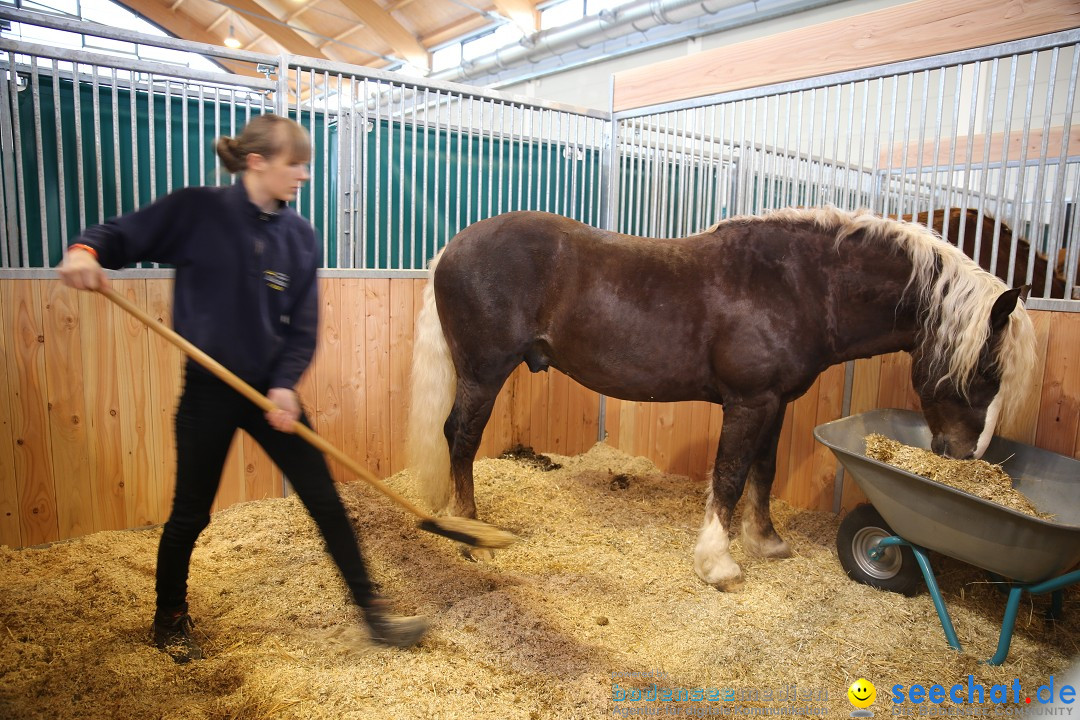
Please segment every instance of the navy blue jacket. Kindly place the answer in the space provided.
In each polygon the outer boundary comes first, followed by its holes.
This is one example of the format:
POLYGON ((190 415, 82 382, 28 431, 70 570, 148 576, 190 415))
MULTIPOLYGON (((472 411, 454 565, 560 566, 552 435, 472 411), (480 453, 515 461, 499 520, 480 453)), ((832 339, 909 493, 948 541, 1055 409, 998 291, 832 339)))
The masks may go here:
POLYGON ((316 344, 318 306, 316 272, 321 263, 321 248, 309 223, 284 203, 278 213, 265 213, 249 200, 243 184, 239 182, 226 187, 197 187, 178 190, 141 209, 90 228, 73 241, 95 248, 103 268, 117 269, 138 261, 155 261, 176 267, 172 324, 177 332, 250 384, 263 391, 271 387, 293 388, 311 361, 316 344))

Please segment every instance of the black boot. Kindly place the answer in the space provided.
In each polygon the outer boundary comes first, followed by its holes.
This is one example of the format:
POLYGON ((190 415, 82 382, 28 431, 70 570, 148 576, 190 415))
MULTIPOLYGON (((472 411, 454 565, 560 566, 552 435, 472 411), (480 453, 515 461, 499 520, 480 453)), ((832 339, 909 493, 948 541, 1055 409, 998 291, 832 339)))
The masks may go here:
POLYGON ((402 648, 408 648, 419 642, 429 627, 429 623, 427 619, 421 616, 398 616, 389 613, 389 603, 384 599, 375 599, 365 609, 365 616, 371 640, 380 644, 402 648))
POLYGON ((179 608, 174 610, 157 610, 153 625, 153 640, 156 647, 165 651, 176 663, 181 664, 194 660, 203 659, 203 652, 191 634, 195 625, 187 611, 187 603, 179 608))

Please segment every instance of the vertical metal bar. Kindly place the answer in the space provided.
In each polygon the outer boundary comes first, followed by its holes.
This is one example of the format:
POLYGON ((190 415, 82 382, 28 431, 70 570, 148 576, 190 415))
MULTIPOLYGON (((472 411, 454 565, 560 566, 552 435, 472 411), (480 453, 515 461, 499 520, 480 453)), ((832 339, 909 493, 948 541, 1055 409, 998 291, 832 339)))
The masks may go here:
POLYGON ((890 105, 888 139, 888 167, 886 177, 887 183, 884 193, 881 215, 889 217, 890 201, 893 190, 894 164, 894 154, 896 150, 896 114, 898 110, 897 98, 899 83, 899 77, 894 75, 890 78, 892 82, 892 91, 890 105))
MULTIPOLYGON (((91 66, 92 81, 91 86, 94 123, 94 149, 97 205, 97 223, 104 222, 104 174, 102 152, 102 141, 100 91, 97 67, 91 66)), ((73 89, 78 93, 78 72, 73 75, 73 89)), ((77 69, 77 64, 73 64, 73 68, 77 69)))
MULTIPOLYGON (((411 201, 409 211, 410 224, 409 243, 409 269, 417 269, 415 248, 417 240, 416 224, 417 216, 417 204, 424 205, 423 197, 418 193, 417 158, 417 143, 419 132, 419 126, 417 104, 419 93, 416 87, 410 89, 412 109, 411 114, 412 136, 409 182, 410 197, 411 201)), ((403 113, 403 128, 404 126, 404 111, 403 113)))
POLYGON ((17 115, 17 106, 13 112, 12 98, 18 91, 18 78, 14 71, 14 53, 6 52, 10 69, 0 70, 1 75, 0 80, 0 166, 3 170, 3 192, 0 198, 0 267, 18 267, 23 264, 18 255, 19 215, 17 199, 24 194, 19 189, 21 183, 21 171, 17 172, 20 182, 16 182, 15 168, 20 154, 15 146, 17 115))
MULTIPOLYGON (((880 180, 883 172, 880 168, 882 158, 881 139, 881 104, 884 91, 885 78, 877 78, 875 83, 877 91, 876 99, 874 104, 875 110, 875 116, 873 124, 874 134, 873 150, 871 154, 871 183, 869 208, 875 211, 883 213, 878 204, 881 190, 880 180)), ((891 152, 889 156, 891 163, 891 152)))
POLYGON ((111 73, 112 84, 111 91, 112 131, 113 146, 114 194, 115 210, 114 215, 122 214, 122 179, 121 168, 121 153, 119 137, 119 122, 120 122, 118 97, 119 93, 119 87, 116 68, 112 68, 111 73))
MULTIPOLYGON (((969 200, 974 141, 975 123, 977 117, 979 84, 981 72, 981 62, 974 62, 973 67, 973 76, 972 89, 969 106, 968 130, 967 145, 965 156, 961 196, 961 209, 966 210, 969 204, 969 200)), ((957 246, 963 249, 966 230, 966 221, 959 224, 957 246)))
POLYGON ((941 136, 943 132, 942 126, 946 83, 947 67, 937 67, 938 85, 937 102, 933 148, 931 158, 931 173, 928 207, 928 227, 932 227, 937 197, 940 173, 940 162, 939 157, 941 136))
MULTIPOLYGON (((995 195, 997 202, 992 243, 992 249, 990 267, 990 272, 996 272, 1000 248, 1002 219, 1005 214, 1005 183, 1008 172, 1011 128, 1012 118, 1015 102, 1015 95, 1018 60, 1017 54, 1013 54, 1011 58, 1006 102, 1004 114, 1004 127, 1002 137, 1001 164, 998 176, 998 185, 995 195)), ((1011 288, 1013 281, 1013 262, 1009 262, 1009 267, 1005 281, 1011 288)), ((1011 241, 1016 246, 1016 236, 1011 241)), ((1010 249, 1011 258, 1015 257, 1010 249)))
MULTIPOLYGON (((58 70, 58 61, 52 60, 53 99, 57 164, 57 172, 59 239, 61 248, 65 247, 68 237, 67 226, 66 175, 64 163, 64 150, 61 105, 62 101, 60 77, 58 70)), ((49 228, 44 222, 41 227, 43 256, 42 267, 50 267, 49 228)), ((79 81, 78 64, 73 64, 73 79, 72 83, 73 93, 79 93, 79 81)), ((76 183, 80 190, 84 184, 83 176, 80 172, 76 183)), ((81 160, 81 144, 77 139, 76 157, 81 160)), ((43 208, 46 204, 43 194, 41 198, 43 208)), ((80 223, 84 216, 80 212, 80 223)), ((44 174, 43 164, 40 171, 44 174)))
MULTIPOLYGON (((929 86, 930 80, 929 69, 924 69, 922 76, 922 96, 920 107, 922 111, 919 120, 919 133, 916 147, 915 164, 915 176, 916 180, 915 191, 915 201, 912 208, 913 219, 917 219, 920 207, 924 184, 923 175, 925 136, 929 98, 929 86)), ((933 223, 932 214, 928 214, 927 227, 932 227, 933 223)), ((932 196, 932 189, 927 194, 932 196)))
MULTIPOLYGON (((468 117, 465 129, 464 140, 469 144, 466 153, 470 161, 468 166, 471 168, 473 164, 474 160, 472 156, 472 133, 474 109, 474 98, 468 97, 469 107, 468 117)), ((471 225, 472 221, 472 192, 473 188, 472 173, 470 170, 465 179, 466 186, 465 191, 466 202, 465 211, 465 226, 471 225)), ((482 137, 479 141, 479 148, 482 152, 482 137)), ((464 226, 459 226, 460 231, 464 226)))
MULTIPOLYGON (((359 196, 354 200, 354 206, 361 209, 357 212, 357 242, 359 249, 360 267, 366 269, 378 266, 371 263, 368 251, 368 216, 371 210, 378 202, 377 197, 374 203, 368 202, 373 193, 377 193, 377 178, 374 189, 369 181, 369 164, 372 153, 371 140, 375 139, 374 153, 378 153, 378 145, 376 132, 378 127, 378 117, 372 120, 369 104, 371 96, 371 86, 368 79, 364 78, 362 84, 362 99, 353 98, 353 106, 362 108, 360 119, 362 123, 359 136, 361 159, 359 196)), ((377 219, 372 226, 377 229, 377 219)))
MULTIPOLYGON (((854 190, 851 186, 852 170, 852 158, 854 115, 854 111, 856 99, 856 84, 852 82, 847 85, 849 99, 846 132, 846 146, 843 179, 841 186, 841 198, 838 204, 844 210, 854 210, 858 207, 858 203, 853 201, 854 190)), ((861 165, 861 157, 858 164, 861 165)))
MULTIPOLYGON (((397 230, 398 246, 398 258, 397 265, 398 269, 404 269, 405 265, 404 259, 405 255, 404 247, 405 231, 405 213, 406 161, 405 157, 407 148, 406 135, 405 90, 405 86, 401 84, 399 88, 400 96, 400 109, 398 113, 399 131, 399 180, 397 184, 398 188, 398 226, 397 230)), ((390 230, 388 224, 388 238, 390 230)))
POLYGON ((40 206, 39 210, 40 216, 41 237, 39 238, 42 254, 42 267, 48 267, 48 220, 45 200, 46 196, 43 145, 43 130, 42 123, 40 82, 36 56, 31 56, 31 85, 32 89, 36 160, 40 206))
POLYGON ((381 85, 376 84, 373 92, 370 96, 374 103, 373 111, 374 115, 374 164, 372 170, 374 189, 373 188, 374 202, 371 206, 373 210, 373 219, 372 256, 370 260, 370 265, 364 265, 373 269, 379 269, 381 265, 380 221, 381 217, 382 197, 382 185, 380 172, 382 165, 381 131, 382 121, 381 103, 382 93, 381 85))
POLYGON ((173 188, 173 141, 172 112, 172 96, 171 79, 166 78, 164 82, 164 91, 165 109, 164 113, 165 133, 164 139, 166 154, 165 164, 166 194, 170 193, 173 188))
MULTIPOLYGON (((1069 129, 1071 129, 1080 59, 1080 46, 1074 46, 1072 62, 1064 110, 1065 114, 1063 119, 1061 144, 1056 167, 1056 181, 1051 200, 1051 216, 1049 220, 1049 233, 1047 253, 1049 266, 1044 285, 1044 297, 1050 297, 1051 282, 1053 277, 1056 260, 1064 232, 1064 219, 1060 214, 1065 209, 1065 183, 1067 168, 1066 162, 1069 152, 1069 129), (1060 217, 1061 231, 1055 232, 1060 217)), ((1052 71, 1048 83, 1049 88, 1056 84, 1056 76, 1052 71)), ((1047 116, 1051 115, 1052 107, 1048 101, 1047 116)), ((1077 239, 1074 235, 1071 242, 1076 245, 1077 239)), ((1044 143, 1048 143, 1048 137, 1044 136, 1044 143)), ((1074 215, 1077 207, 1074 202, 1074 215)), ((1067 265, 1065 272, 1071 270, 1067 265)))
MULTIPOLYGON (((15 171, 16 183, 19 190, 16 194, 18 209, 17 226, 19 230, 19 245, 21 252, 21 266, 30 267, 28 234, 25 183, 26 185, 25 164, 21 144, 17 142, 21 135, 21 123, 16 94, 18 90, 14 86, 11 100, 12 120, 12 138, 15 161, 15 171)), ((9 77, 17 78, 14 53, 9 53, 9 77)), ((32 102, 36 105, 38 96, 36 87, 31 83, 32 102)), ((33 75, 36 77, 36 67, 33 75)))
MULTIPOLYGON (((431 104, 429 88, 425 87, 423 105, 424 112, 423 131, 423 143, 422 147, 424 159, 422 170, 421 191, 418 198, 414 198, 414 202, 420 202, 422 210, 421 219, 421 236, 420 240, 421 254, 418 265, 414 265, 414 269, 423 269, 426 265, 428 242, 428 151, 428 143, 430 136, 430 116, 431 104)), ((416 176, 415 165, 417 158, 415 136, 414 134, 414 171, 412 175, 416 176)), ((418 131, 418 125, 414 124, 414 133, 418 131)), ((436 106, 436 115, 438 110, 436 106)))
MULTIPOLYGON (((465 139, 463 114, 464 110, 464 99, 460 98, 458 102, 458 120, 456 130, 458 138, 458 157, 455 192, 451 195, 454 200, 456 216, 455 233, 461 229, 461 217, 462 207, 461 198, 463 197, 462 190, 462 167, 464 163, 464 154, 463 143, 465 139)), ((446 189, 449 193, 449 182, 446 189)))
MULTIPOLYGON (((323 255, 323 266, 329 266, 331 261, 328 248, 330 239, 329 225, 330 185, 329 181, 330 149, 330 128, 329 117, 331 112, 330 101, 330 76, 328 71, 323 71, 323 90, 322 94, 323 102, 322 163, 323 167, 321 193, 323 202, 322 223, 320 230, 323 237, 323 245, 327 248, 323 255)), ((339 231, 339 237, 333 264, 340 267, 340 256, 342 251, 339 231)), ((341 77, 339 73, 336 96, 339 108, 336 114, 340 119, 340 81, 341 77)), ((310 171, 313 175, 316 169, 312 167, 310 171)), ((339 147, 341 141, 339 136, 339 147)))
MULTIPOLYGON (((1027 157, 1030 140, 1031 111, 1024 111, 1024 122, 1021 136, 1020 157, 1017 172, 1016 186, 1020 192, 1014 207, 1014 216, 1012 222, 1014 237, 1021 237, 1027 235, 1024 226, 1024 209, 1026 194, 1026 179, 1027 157)), ((1027 90, 1024 108, 1029 109, 1033 107, 1036 75, 1039 55, 1037 51, 1030 54, 1030 64, 1027 90)), ((1016 255, 1019 243, 1014 242, 1010 252, 1009 274, 1010 278, 1014 277, 1016 255)), ((1023 283, 1032 283, 1034 268, 1029 264, 1023 283)))
POLYGON ((181 133, 182 143, 181 147, 182 177, 183 188, 190 186, 189 171, 189 141, 188 130, 189 126, 188 89, 188 82, 183 82, 181 86, 181 133))
MULTIPOLYGON (((1029 243, 1029 275, 1033 274, 1036 250, 1041 244, 1041 224, 1043 208, 1046 202, 1045 184, 1044 180, 1055 90, 1056 76, 1060 48, 1056 47, 1052 49, 1043 122, 1038 165, 1036 170, 1034 204, 1032 211, 1031 231, 1028 235, 1029 243)), ((1048 268, 1044 285, 1048 292, 1052 276, 1052 268, 1048 268)), ((1056 258, 1050 258, 1049 263, 1053 264, 1056 258)))
MULTIPOLYGON (((989 94, 983 131, 984 139, 977 206, 978 212, 972 256, 976 263, 980 262, 981 252, 983 219, 985 215, 985 200, 994 123, 994 115, 997 93, 998 71, 999 63, 997 57, 991 61, 991 68, 989 82, 989 94)), ((997 250, 996 246, 991 246, 991 258, 996 260, 997 250)), ((988 269, 991 273, 995 272, 996 265, 992 264, 988 269)))
MULTIPOLYGON (((898 220, 904 213, 905 209, 904 204, 908 182, 907 170, 908 166, 908 155, 910 148, 910 122, 912 110, 913 86, 913 73, 908 72, 907 77, 907 95, 905 100, 904 119, 904 131, 903 146, 901 150, 901 160, 900 183, 898 191, 896 214, 898 220)), ((921 152, 921 148, 917 151, 921 152)))

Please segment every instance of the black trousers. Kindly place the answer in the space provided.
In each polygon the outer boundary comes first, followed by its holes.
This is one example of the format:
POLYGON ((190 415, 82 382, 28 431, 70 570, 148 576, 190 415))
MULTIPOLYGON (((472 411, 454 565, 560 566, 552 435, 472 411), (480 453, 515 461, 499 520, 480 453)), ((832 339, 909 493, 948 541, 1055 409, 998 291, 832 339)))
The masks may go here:
MULTIPOLYGON (((186 599, 190 559, 197 537, 210 522, 210 509, 218 488, 229 447, 238 428, 246 431, 267 453, 288 479, 322 534, 329 552, 359 606, 367 608, 373 599, 373 589, 355 535, 322 454, 296 434, 277 432, 267 423, 262 410, 217 378, 189 367, 176 415, 177 477, 171 514, 164 527, 158 550, 156 584, 158 613, 164 615, 183 607, 186 599)), ((310 427, 306 416, 300 420, 310 427)))

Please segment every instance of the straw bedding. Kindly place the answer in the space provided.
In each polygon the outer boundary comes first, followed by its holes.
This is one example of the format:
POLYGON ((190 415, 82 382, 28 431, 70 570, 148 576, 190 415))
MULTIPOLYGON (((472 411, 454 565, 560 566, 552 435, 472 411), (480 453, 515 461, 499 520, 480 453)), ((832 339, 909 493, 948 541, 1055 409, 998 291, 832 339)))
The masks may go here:
MULTIPOLYGON (((978 571, 947 558, 933 557, 966 654, 948 650, 928 595, 903 598, 847 580, 833 549, 838 521, 829 513, 798 511, 774 499, 776 526, 794 549, 793 559, 747 559, 737 538, 732 548, 747 577, 742 591, 724 595, 700 582, 691 568, 706 488, 683 477, 660 474, 650 463, 599 444, 582 456, 553 458, 563 467, 548 471, 509 460, 484 460, 476 466, 480 516, 523 538, 485 563, 468 562, 452 542, 416 530, 406 514, 360 483, 341 487, 374 573, 401 612, 426 613, 434 625, 419 649, 405 651, 369 647, 311 522, 295 498, 250 502, 217 514, 195 549, 189 601, 208 659, 180 667, 147 644, 158 530, 99 533, 39 550, 0 549, 0 718, 157 718, 183 720, 282 718, 596 718, 613 715, 613 687, 646 689, 654 680, 630 674, 653 673, 663 688, 730 688, 746 698, 735 707, 777 707, 763 693, 792 686, 818 696, 831 717, 850 714, 846 688, 861 676, 878 685, 877 713, 887 712, 888 688, 897 683, 954 683, 971 675, 986 687, 1018 678, 1031 691, 1068 666, 1080 639, 1076 592, 1066 593, 1066 619, 1052 625, 1041 619, 1046 599, 1025 600, 1009 660, 999 669, 979 664, 996 646, 1004 600, 978 571)), ((408 477, 400 473, 388 482, 408 495, 408 477)))

